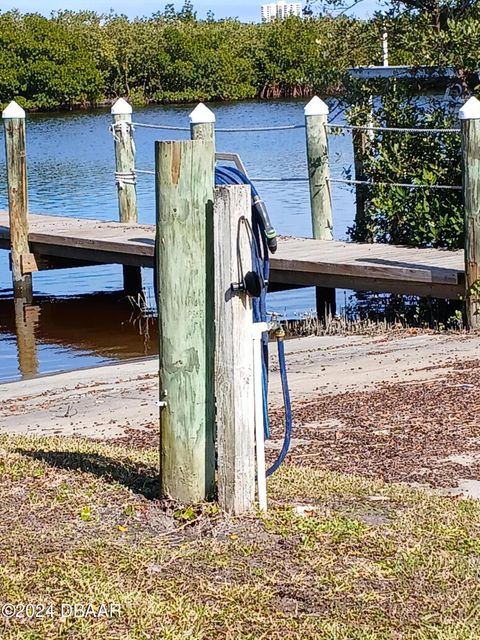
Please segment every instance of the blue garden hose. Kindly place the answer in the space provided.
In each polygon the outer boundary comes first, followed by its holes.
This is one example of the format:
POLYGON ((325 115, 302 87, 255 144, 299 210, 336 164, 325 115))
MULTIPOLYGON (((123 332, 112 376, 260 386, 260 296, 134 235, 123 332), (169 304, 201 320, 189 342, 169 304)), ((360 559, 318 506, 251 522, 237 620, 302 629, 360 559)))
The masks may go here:
POLYGON ((285 411, 285 429, 283 446, 277 458, 271 467, 267 471, 267 476, 269 476, 277 470, 283 462, 289 450, 292 430, 292 416, 290 396, 289 392, 286 365, 283 335, 277 335, 277 339, 278 357, 280 370, 282 389, 285 411))
MULTIPOLYGON (((255 187, 246 175, 235 167, 225 166, 218 166, 215 171, 215 181, 217 185, 242 184, 250 185, 252 198, 252 230, 255 246, 252 247, 253 267, 263 284, 260 296, 253 299, 253 316, 254 322, 267 322, 266 294, 270 268, 269 251, 274 253, 277 247, 276 238, 276 233, 270 222, 266 208, 255 187)), ((278 355, 285 411, 285 429, 283 446, 277 458, 273 464, 267 471, 267 476, 271 475, 280 467, 288 452, 290 444, 292 428, 292 419, 291 404, 288 385, 284 345, 284 334, 281 330, 277 335, 277 341, 278 355)), ((268 407, 268 334, 266 331, 262 337, 263 399, 263 407, 265 431, 265 437, 270 438, 268 407)))

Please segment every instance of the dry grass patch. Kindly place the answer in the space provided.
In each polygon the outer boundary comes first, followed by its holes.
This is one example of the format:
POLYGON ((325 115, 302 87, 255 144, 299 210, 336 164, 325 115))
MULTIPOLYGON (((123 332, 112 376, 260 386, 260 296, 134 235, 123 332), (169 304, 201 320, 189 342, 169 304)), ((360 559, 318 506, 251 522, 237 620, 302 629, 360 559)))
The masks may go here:
POLYGON ((0 441, 0 483, 2 514, 0 521, 0 603, 51 603, 56 613, 62 603, 119 603, 121 613, 111 618, 84 618, 2 619, 0 636, 7 640, 74 639, 111 640, 249 639, 272 638, 351 640, 465 640, 479 637, 480 504, 474 502, 436 497, 400 486, 304 468, 286 467, 269 482, 271 510, 265 517, 230 518, 220 513, 216 505, 202 505, 191 508, 156 500, 157 453, 153 450, 136 450, 77 439, 2 437, 0 441))

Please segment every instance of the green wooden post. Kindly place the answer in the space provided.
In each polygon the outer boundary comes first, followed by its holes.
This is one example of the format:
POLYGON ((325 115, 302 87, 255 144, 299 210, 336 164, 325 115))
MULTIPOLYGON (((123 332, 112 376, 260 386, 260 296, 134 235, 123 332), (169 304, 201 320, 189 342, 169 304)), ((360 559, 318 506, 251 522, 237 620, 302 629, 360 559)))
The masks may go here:
POLYGON ((191 140, 213 140, 215 143, 215 121, 216 119, 214 114, 204 103, 199 103, 195 109, 190 114, 191 140))
POLYGON ((158 258, 158 293, 160 352, 160 436, 161 494, 188 504, 214 496, 215 464, 214 434, 214 311, 213 224, 214 148, 211 141, 196 141, 156 142, 155 149, 158 258))
MULTIPOLYGON (((136 192, 135 153, 132 125, 132 107, 123 98, 119 98, 114 104, 111 109, 113 120, 112 126, 114 135, 116 168, 116 179, 120 222, 134 224, 138 222, 138 216, 136 192)), ((124 292, 134 295, 142 290, 141 267, 123 266, 124 292)))
MULTIPOLYGON (((329 110, 327 105, 316 95, 306 106, 304 110, 305 118, 307 155, 313 238, 321 240, 333 240, 333 227, 328 150, 328 136, 327 127, 329 110)), ((335 315, 335 289, 322 287, 316 287, 317 317, 323 319, 330 314, 335 315)))
POLYGON ((14 295, 29 300, 32 295, 32 273, 23 268, 23 263, 30 255, 28 239, 28 195, 27 180, 25 111, 13 100, 1 114, 4 121, 8 192, 10 233, 11 263, 14 295))
POLYGON ((480 169, 480 101, 473 96, 465 104, 459 112, 462 136, 462 175, 465 218, 465 292, 467 325, 469 329, 480 329, 480 323, 480 169))

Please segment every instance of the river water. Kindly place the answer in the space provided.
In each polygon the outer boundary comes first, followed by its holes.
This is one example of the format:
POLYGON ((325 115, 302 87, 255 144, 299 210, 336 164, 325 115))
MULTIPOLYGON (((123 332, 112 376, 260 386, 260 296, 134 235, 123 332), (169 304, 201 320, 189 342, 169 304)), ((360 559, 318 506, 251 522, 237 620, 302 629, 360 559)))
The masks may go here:
MULTIPOLYGON (((122 359, 155 354, 157 346, 155 319, 141 317, 134 305, 122 295, 122 267, 115 265, 41 272, 34 275, 34 305, 27 310, 29 342, 27 363, 19 363, 14 309, 7 251, 0 251, 0 381, 100 364, 122 359)), ((105 220, 118 219, 112 134, 108 131, 111 119, 108 109, 87 112, 31 114, 27 118, 27 152, 30 212, 105 220)), ((251 178, 306 177, 305 134, 303 128, 277 132, 217 133, 218 151, 239 152, 251 178)), ((256 185, 267 205, 273 224, 281 234, 309 237, 311 233, 308 182, 262 182, 256 185)), ((303 123, 303 102, 294 101, 256 102, 210 105, 215 112, 218 126, 223 128, 276 126, 303 123)), ((300 317, 314 309, 314 290, 310 288, 269 294, 268 308, 290 318, 300 317)), ((136 128, 137 169, 153 170, 154 141, 188 137, 189 133, 136 128)), ((134 121, 188 127, 188 115, 193 106, 156 106, 134 110, 134 121)), ((343 240, 354 215, 354 198, 350 189, 333 184, 334 238, 343 240)), ((351 136, 331 136, 330 155, 332 177, 341 177, 352 164, 351 136)), ((153 223, 155 218, 154 176, 141 174, 137 186, 140 223, 153 223)), ((0 157, 0 209, 7 209, 5 161, 3 152, 0 157)), ((147 269, 143 272, 148 296, 152 303, 152 273, 147 269)), ((333 113, 333 121, 342 122, 342 115, 333 113)), ((0 144, 3 151, 4 143, 2 130, 0 144)))

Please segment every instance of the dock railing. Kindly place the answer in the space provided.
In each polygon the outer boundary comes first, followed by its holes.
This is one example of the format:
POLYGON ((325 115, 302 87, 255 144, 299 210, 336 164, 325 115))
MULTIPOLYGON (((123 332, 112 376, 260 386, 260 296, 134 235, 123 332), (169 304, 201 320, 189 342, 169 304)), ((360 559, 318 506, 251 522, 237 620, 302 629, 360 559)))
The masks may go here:
MULTIPOLYGON (((112 106, 112 132, 115 144, 115 178, 118 196, 120 222, 135 223, 138 219, 136 193, 136 185, 139 175, 154 174, 153 170, 136 168, 134 134, 135 128, 189 132, 193 139, 202 139, 215 131, 225 133, 274 132, 305 129, 306 138, 307 176, 251 176, 254 182, 292 183, 309 182, 312 236, 317 239, 331 239, 333 235, 332 184, 341 184, 354 187, 356 192, 357 220, 364 206, 363 191, 367 186, 398 187, 408 189, 462 190, 465 214, 465 293, 467 326, 471 328, 480 328, 480 311, 476 301, 480 299, 478 242, 480 221, 478 214, 479 192, 479 172, 477 156, 480 101, 473 97, 466 102, 459 115, 461 124, 460 128, 403 128, 348 125, 329 121, 328 107, 319 97, 315 97, 305 106, 305 123, 292 123, 262 127, 216 128, 214 122, 191 122, 189 126, 176 126, 138 122, 133 119, 132 107, 122 98, 112 106), (355 178, 331 178, 328 154, 328 135, 334 130, 351 131, 354 151, 375 131, 426 135, 457 134, 462 136, 462 185, 422 184, 418 182, 372 182, 365 179, 358 152, 354 154, 355 166, 355 178)), ((12 279, 15 295, 31 297, 32 285, 32 273, 40 268, 36 256, 31 253, 28 242, 28 204, 25 111, 13 100, 2 113, 4 123, 9 206, 12 279)), ((141 287, 140 268, 125 266, 124 271, 124 287, 130 291, 139 291, 141 287)), ((332 290, 317 288, 317 312, 323 316, 327 308, 334 309, 332 290)), ((215 115, 201 103, 193 112, 198 120, 203 120, 205 113, 215 115)))
MULTIPOLYGON (((408 189, 451 190, 464 191, 465 217, 469 215, 467 211, 470 206, 466 195, 466 183, 472 180, 471 172, 463 171, 464 179, 462 185, 422 184, 418 182, 370 181, 365 178, 362 157, 365 147, 372 142, 374 132, 390 132, 398 134, 436 135, 451 134, 470 136, 472 127, 452 128, 411 128, 350 125, 329 121, 329 107, 317 95, 304 107, 305 123, 298 123, 260 127, 248 127, 226 128, 215 126, 215 115, 201 102, 192 113, 190 127, 132 121, 131 127, 165 131, 190 132, 193 139, 205 139, 219 133, 239 133, 278 132, 305 129, 307 169, 307 176, 252 176, 252 182, 290 183, 309 182, 312 237, 321 240, 332 240, 334 223, 332 201, 332 184, 354 187, 356 194, 356 221, 361 220, 365 213, 365 188, 371 186, 392 187, 408 189), (328 140, 330 133, 346 131, 351 133, 354 156, 354 178, 331 177, 328 140), (210 121, 202 123, 203 118, 210 121)), ((322 318, 335 313, 335 290, 327 287, 316 287, 317 316, 322 318)), ((471 260, 465 262, 467 285, 465 296, 469 309, 466 314, 468 325, 473 328, 480 327, 480 317, 471 312, 472 284, 478 279, 471 260)), ((473 244, 467 237, 472 237, 471 221, 465 228, 465 246, 471 254, 473 244)), ((150 169, 135 169, 135 175, 154 174, 150 169)), ((473 161, 471 150, 464 159, 463 166, 473 161)), ((474 97, 468 102, 470 114, 472 101, 478 102, 474 97)), ((471 149, 463 139, 463 149, 471 149)))

